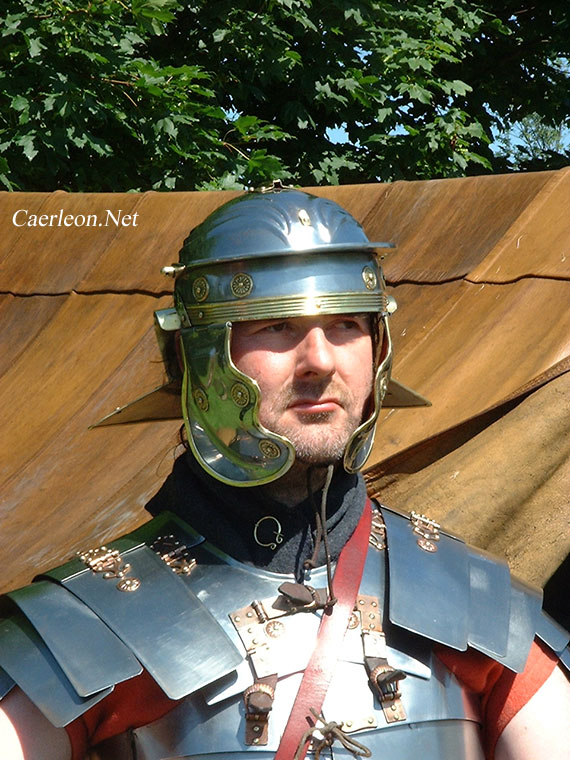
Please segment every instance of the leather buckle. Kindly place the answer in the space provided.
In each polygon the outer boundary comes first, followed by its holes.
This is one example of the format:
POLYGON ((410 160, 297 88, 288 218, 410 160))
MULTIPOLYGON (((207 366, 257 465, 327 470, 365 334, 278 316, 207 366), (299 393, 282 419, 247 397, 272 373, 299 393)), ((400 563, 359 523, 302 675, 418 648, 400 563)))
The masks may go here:
POLYGON ((269 714, 272 708, 275 694, 275 687, 277 680, 277 675, 272 675, 256 681, 244 691, 244 697, 246 724, 245 731, 245 744, 250 745, 266 745, 268 741, 268 730, 269 714))

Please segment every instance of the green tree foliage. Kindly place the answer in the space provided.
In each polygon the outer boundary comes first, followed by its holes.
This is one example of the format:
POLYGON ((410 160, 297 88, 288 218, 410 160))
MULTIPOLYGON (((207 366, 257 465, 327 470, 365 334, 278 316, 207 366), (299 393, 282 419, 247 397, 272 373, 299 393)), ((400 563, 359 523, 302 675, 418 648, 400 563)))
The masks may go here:
POLYGON ((570 129, 566 127, 563 122, 550 126, 539 114, 533 113, 525 116, 497 139, 497 155, 507 161, 509 168, 520 171, 549 168, 555 169, 563 167, 569 163, 567 149, 570 142, 570 129))
POLYGON ((149 43, 174 21, 175 0, 132 0, 128 6, 119 0, 15 0, 4 4, 8 9, 0 22, 0 93, 0 179, 8 188, 28 190, 116 191, 134 189, 195 188, 210 180, 214 174, 230 171, 248 181, 259 181, 273 169, 280 170, 280 161, 266 152, 254 149, 248 157, 238 144, 281 138, 281 130, 262 123, 255 117, 228 120, 212 87, 212 74, 173 53, 170 61, 157 61, 149 52, 149 43), (233 144, 225 135, 231 129, 237 138, 233 144), (261 175, 257 165, 264 163, 261 175))
POLYGON ((4 0, 0 23, 0 115, 0 180, 16 189, 44 190, 58 187, 71 190, 182 189, 229 187, 278 177, 306 184, 424 178, 509 169, 508 159, 491 151, 491 136, 536 111, 549 124, 568 118, 568 73, 555 62, 568 53, 570 38, 565 0, 529 7, 511 0, 262 0, 4 0), (331 139, 331 129, 344 127, 348 139, 339 143, 331 139))

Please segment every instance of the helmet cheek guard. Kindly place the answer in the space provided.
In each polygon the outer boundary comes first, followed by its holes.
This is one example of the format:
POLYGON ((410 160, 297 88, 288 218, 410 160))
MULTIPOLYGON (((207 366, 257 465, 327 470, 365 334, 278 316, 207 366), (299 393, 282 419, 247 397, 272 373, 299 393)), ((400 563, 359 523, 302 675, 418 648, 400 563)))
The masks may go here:
MULTIPOLYGON (((376 367, 373 386, 372 410, 369 417, 357 428, 348 441, 343 458, 344 469, 348 472, 352 473, 361 469, 367 461, 373 446, 376 426, 382 403, 387 391, 391 375, 393 352, 387 313, 380 316, 383 327, 382 339, 377 342, 375 366, 376 367)), ((395 300, 390 300, 387 308, 395 309, 395 300)))
POLYGON ((294 448, 287 439, 265 429, 259 421, 260 389, 257 383, 238 369, 232 362, 230 352, 231 322, 224 324, 182 329, 180 335, 184 368, 182 388, 182 408, 188 441, 196 458, 208 473, 222 482, 238 486, 268 483, 281 476, 290 468, 295 458, 294 448))
POLYGON ((180 345, 184 368, 182 407, 189 444, 197 460, 210 475, 233 486, 249 486, 272 482, 288 471, 296 457, 291 441, 265 428, 259 421, 260 391, 257 382, 236 368, 231 357, 232 322, 333 314, 371 313, 378 328, 383 327, 381 340, 375 341, 375 374, 370 415, 351 436, 346 447, 343 462, 346 471, 355 472, 365 464, 372 447, 376 423, 390 375, 393 354, 387 318, 395 308, 395 301, 386 295, 384 279, 373 249, 390 245, 370 242, 356 220, 336 203, 295 190, 274 190, 247 194, 221 207, 190 233, 180 253, 180 262, 172 267, 176 276, 175 305, 181 322, 180 345))

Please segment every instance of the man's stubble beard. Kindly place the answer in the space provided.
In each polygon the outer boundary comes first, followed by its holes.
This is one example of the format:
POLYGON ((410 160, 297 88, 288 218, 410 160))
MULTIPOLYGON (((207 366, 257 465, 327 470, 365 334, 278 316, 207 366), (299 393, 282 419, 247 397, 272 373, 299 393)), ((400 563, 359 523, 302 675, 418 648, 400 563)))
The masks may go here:
POLYGON ((297 462, 309 465, 324 467, 330 464, 336 464, 342 460, 349 439, 361 423, 364 403, 358 403, 348 389, 340 388, 330 381, 315 383, 297 383, 282 390, 262 411, 261 422, 270 431, 286 437, 295 447, 297 462), (324 395, 336 398, 342 408, 341 418, 335 421, 340 412, 326 412, 307 414, 296 412, 297 422, 282 421, 282 415, 292 402, 298 399, 319 399, 324 395))

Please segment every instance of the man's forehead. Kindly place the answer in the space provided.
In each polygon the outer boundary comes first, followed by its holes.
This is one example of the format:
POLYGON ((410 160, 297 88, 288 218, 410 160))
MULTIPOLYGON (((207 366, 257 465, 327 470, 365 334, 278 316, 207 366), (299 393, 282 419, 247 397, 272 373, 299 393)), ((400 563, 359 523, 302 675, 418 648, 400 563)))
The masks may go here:
POLYGON ((368 312, 342 312, 331 314, 307 314, 295 316, 288 316, 273 318, 250 320, 236 320, 232 323, 234 330, 248 326, 257 327, 267 324, 284 323, 327 323, 347 319, 352 319, 366 321, 370 320, 375 314, 368 312))

